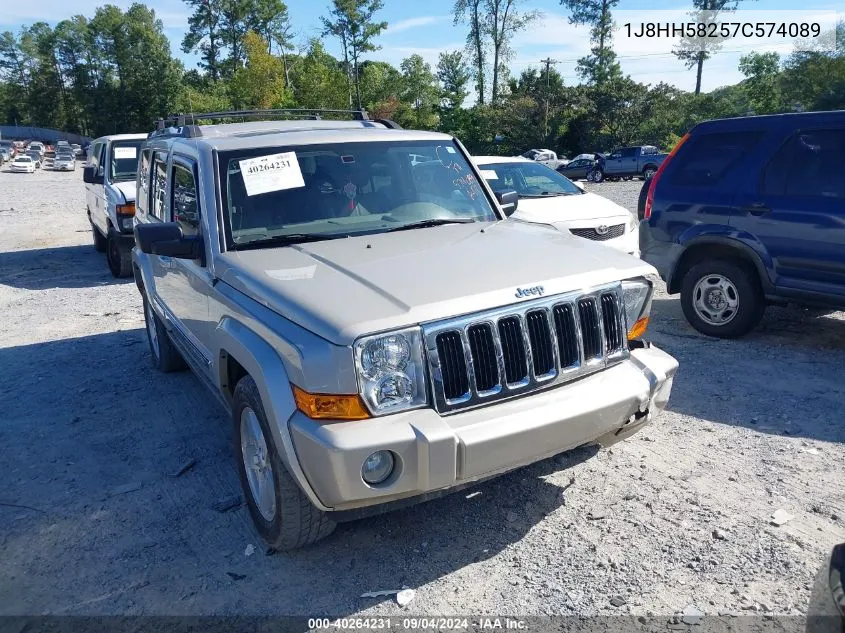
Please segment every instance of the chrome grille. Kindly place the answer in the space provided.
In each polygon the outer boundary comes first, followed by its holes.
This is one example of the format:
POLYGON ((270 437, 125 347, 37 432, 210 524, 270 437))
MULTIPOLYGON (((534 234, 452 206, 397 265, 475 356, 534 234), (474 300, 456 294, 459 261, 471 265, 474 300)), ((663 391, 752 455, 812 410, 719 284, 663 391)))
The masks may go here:
POLYGON ((604 241, 620 237, 625 233, 625 223, 609 226, 603 225, 600 229, 599 227, 591 228, 573 228, 569 229, 571 233, 577 236, 597 241, 604 241))
POLYGON ((444 321, 424 325, 423 329, 435 408, 442 413, 448 413, 527 393, 598 371, 628 357, 624 313, 621 306, 621 287, 619 283, 588 291, 543 298, 444 321))

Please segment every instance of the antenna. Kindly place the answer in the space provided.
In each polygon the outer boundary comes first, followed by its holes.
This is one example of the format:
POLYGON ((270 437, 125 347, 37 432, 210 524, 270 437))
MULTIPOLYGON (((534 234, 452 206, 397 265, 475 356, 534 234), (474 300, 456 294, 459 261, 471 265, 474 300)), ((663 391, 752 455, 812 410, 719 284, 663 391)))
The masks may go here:
POLYGON ((549 57, 539 61, 547 66, 545 72, 546 74, 546 97, 545 112, 544 135, 547 141, 549 134, 549 113, 550 91, 550 65, 556 65, 560 62, 549 57))

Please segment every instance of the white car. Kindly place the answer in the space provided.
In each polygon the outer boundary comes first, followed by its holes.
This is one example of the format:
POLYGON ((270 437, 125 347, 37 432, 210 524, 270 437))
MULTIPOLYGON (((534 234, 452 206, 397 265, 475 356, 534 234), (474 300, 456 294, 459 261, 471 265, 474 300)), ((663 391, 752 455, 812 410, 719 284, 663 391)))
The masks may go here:
POLYGON ((27 149, 34 151, 38 151, 41 156, 44 156, 46 149, 42 142, 32 141, 29 145, 27 149))
POLYGON ((35 173, 36 169, 36 163, 30 156, 24 155, 17 155, 10 165, 10 171, 24 173, 35 173))
POLYGON ((603 197, 586 191, 553 169, 526 158, 479 156, 473 158, 482 175, 494 191, 514 190, 520 198, 517 209, 511 218, 521 221, 552 225, 559 229, 567 229, 574 235, 596 241, 629 254, 639 257, 638 219, 635 215, 623 207, 603 197))

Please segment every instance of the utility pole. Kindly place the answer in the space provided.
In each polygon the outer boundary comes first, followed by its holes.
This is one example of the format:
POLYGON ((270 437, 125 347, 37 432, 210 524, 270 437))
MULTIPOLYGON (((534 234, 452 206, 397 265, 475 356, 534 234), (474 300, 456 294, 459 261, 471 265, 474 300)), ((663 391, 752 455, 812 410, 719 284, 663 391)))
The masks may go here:
POLYGON ((546 65, 546 91, 545 116, 544 135, 546 140, 549 138, 549 113, 550 91, 550 65, 556 65, 561 62, 548 58, 539 61, 546 65))

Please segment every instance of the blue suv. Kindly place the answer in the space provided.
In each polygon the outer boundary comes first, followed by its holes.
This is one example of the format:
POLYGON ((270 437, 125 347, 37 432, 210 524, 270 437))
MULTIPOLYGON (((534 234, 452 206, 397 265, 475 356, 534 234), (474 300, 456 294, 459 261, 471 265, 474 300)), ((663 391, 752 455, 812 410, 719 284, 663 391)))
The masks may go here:
POLYGON ((743 336, 759 322, 767 305, 791 303, 830 308, 845 308, 845 110, 725 119, 701 123, 684 136, 648 184, 640 228, 640 246, 643 259, 656 266, 671 295, 680 292, 683 311, 690 324, 704 334, 725 338, 743 336))

